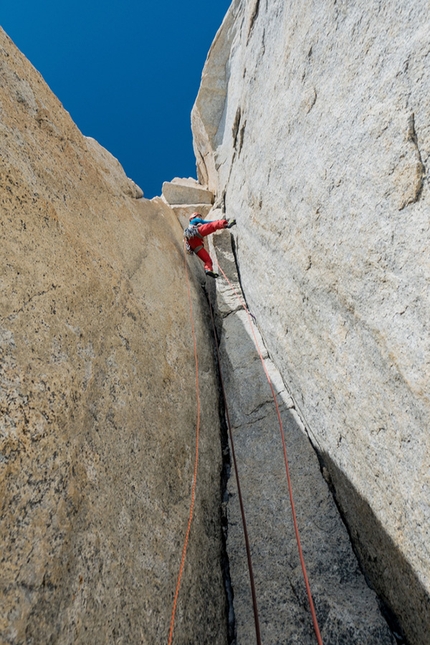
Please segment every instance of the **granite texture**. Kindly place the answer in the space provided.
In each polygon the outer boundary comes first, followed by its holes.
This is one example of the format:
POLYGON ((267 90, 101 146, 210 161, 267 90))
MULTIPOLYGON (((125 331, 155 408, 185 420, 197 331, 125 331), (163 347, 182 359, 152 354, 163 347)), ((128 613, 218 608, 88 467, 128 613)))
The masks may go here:
POLYGON ((213 194, 211 191, 207 190, 196 180, 192 178, 175 178, 170 182, 163 182, 162 189, 162 195, 167 202, 172 205, 193 204, 207 204, 211 205, 213 202, 213 194))
MULTIPOLYGON (((118 162, 94 141, 84 138, 36 71, 0 29, 0 530, 0 641, 2 645, 130 644, 145 645, 167 642, 173 597, 188 517, 195 445, 196 405, 194 356, 181 230, 173 211, 160 199, 138 199, 143 192, 124 174, 118 162)), ((226 609, 221 567, 220 486, 221 457, 217 389, 204 295, 191 270, 191 293, 200 366, 201 436, 196 506, 174 633, 174 644, 226 643, 226 609)))
POLYGON ((216 193, 215 203, 228 218, 236 217, 236 252, 244 294, 257 319, 269 350, 330 474, 336 497, 369 580, 396 615, 411 645, 430 644, 430 494, 429 319, 430 243, 428 169, 430 153, 430 79, 429 6, 427 0, 412 2, 344 1, 234 0, 209 52, 192 117, 199 180, 216 193))
POLYGON ((191 178, 175 178, 170 182, 163 182, 162 199, 170 206, 177 217, 182 227, 185 228, 189 225, 189 216, 196 212, 200 214, 201 218, 206 218, 212 207, 214 197, 213 193, 205 189, 195 180, 191 178))
MULTIPOLYGON (((323 645, 394 645, 394 639, 380 611, 375 593, 368 587, 352 549, 348 535, 304 427, 279 373, 270 358, 253 316, 245 312, 229 232, 222 232, 212 237, 212 253, 223 274, 217 281, 214 302, 218 316, 222 380, 227 402, 227 417, 230 421, 249 538, 262 643, 296 643, 312 645, 316 642, 293 525, 279 423, 270 384, 276 397, 282 422, 301 543, 323 645)), ((227 551, 229 559, 236 626, 236 645, 250 645, 256 641, 249 575, 234 463, 227 490, 227 551)))

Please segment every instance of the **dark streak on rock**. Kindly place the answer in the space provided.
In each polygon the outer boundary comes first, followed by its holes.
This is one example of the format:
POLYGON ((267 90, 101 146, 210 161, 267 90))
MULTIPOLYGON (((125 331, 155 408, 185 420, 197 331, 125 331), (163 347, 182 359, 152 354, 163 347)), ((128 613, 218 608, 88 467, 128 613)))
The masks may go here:
POLYGON ((244 137, 246 125, 246 121, 245 120, 240 130, 239 143, 239 155, 240 155, 242 148, 244 140, 244 137))
POLYGON ((250 38, 254 27, 255 22, 258 16, 260 4, 260 0, 256 0, 253 11, 251 15, 250 25, 246 44, 248 44, 250 38))
POLYGON ((418 202, 421 197, 423 189, 424 181, 426 175, 426 171, 419 146, 415 126, 415 116, 413 112, 408 120, 407 140, 411 142, 415 146, 418 159, 417 168, 417 184, 413 196, 403 204, 399 210, 404 210, 402 209, 409 205, 418 202))
POLYGON ((237 147, 237 139, 240 125, 241 115, 241 109, 242 108, 238 107, 236 113, 235 118, 232 129, 233 145, 234 149, 238 148, 237 147))

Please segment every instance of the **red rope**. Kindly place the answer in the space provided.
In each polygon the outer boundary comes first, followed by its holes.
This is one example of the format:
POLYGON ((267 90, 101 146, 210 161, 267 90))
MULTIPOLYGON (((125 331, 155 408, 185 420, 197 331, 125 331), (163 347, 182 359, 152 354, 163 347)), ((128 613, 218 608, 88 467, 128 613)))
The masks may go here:
POLYGON ((190 284, 187 267, 185 248, 184 249, 184 262, 190 311, 190 317, 194 347, 195 369, 195 382, 197 409, 196 429, 195 452, 194 467, 188 523, 182 551, 182 555, 175 591, 171 616, 168 640, 168 645, 172 645, 178 598, 184 570, 186 557, 194 511, 196 494, 197 472, 198 472, 199 450, 200 424, 201 409, 199 389, 199 371, 197 343, 193 315, 193 311, 190 284))
POLYGON ((254 619, 256 637, 257 645, 261 645, 261 638, 258 611, 256 594, 250 546, 245 515, 243 500, 240 483, 239 474, 236 457, 232 430, 221 368, 221 362, 214 318, 211 304, 209 304, 213 329, 219 369, 220 379, 225 408, 232 457, 233 459, 236 482, 244 535, 251 591, 254 619))
POLYGON ((237 291, 226 275, 222 268, 218 264, 218 267, 224 277, 233 290, 242 306, 247 314, 253 336, 260 359, 268 382, 270 387, 276 410, 281 438, 290 502, 294 529, 298 550, 300 562, 304 579, 314 629, 318 645, 323 645, 323 643, 319 627, 305 564, 302 549, 295 508, 286 447, 285 435, 278 403, 274 389, 262 355, 248 308, 243 298, 239 295, 237 291))

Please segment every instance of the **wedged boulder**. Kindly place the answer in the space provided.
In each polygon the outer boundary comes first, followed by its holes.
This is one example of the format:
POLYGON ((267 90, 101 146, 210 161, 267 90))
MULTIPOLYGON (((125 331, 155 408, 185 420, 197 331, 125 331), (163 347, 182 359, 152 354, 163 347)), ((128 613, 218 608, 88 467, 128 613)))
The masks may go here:
POLYGON ((207 218, 212 208, 212 204, 186 204, 182 205, 176 205, 170 206, 181 224, 182 228, 188 226, 189 221, 189 217, 194 213, 198 212, 203 219, 207 218))
MULTIPOLYGON (((172 210, 161 200, 132 199, 124 174, 112 156, 82 135, 36 71, 0 29, 0 249, 0 527, 0 642, 16 645, 50 643, 107 645, 121 642, 148 645, 167 641, 174 592, 188 517, 196 436, 195 362, 181 229, 172 210)), ((219 438, 217 387, 202 290, 191 272, 191 296, 200 366, 201 436, 196 505, 174 632, 174 643, 226 643, 226 611, 221 569, 220 486, 221 452, 219 438)))
POLYGON ((162 195, 168 204, 173 205, 206 204, 213 205, 214 198, 213 193, 201 185, 194 178, 175 178, 170 182, 164 182, 162 186, 162 195))

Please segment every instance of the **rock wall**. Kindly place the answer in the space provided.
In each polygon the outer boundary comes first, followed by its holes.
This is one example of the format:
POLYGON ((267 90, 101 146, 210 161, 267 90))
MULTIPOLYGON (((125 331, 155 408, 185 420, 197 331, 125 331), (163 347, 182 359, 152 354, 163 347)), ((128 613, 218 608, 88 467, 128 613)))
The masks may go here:
MULTIPOLYGON (((0 29, 0 444, 0 642, 14 644, 125 643, 146 645, 167 641, 172 603, 187 522, 193 469, 196 415, 195 369, 181 230, 173 211, 161 200, 138 199, 143 193, 126 177, 118 162, 94 141, 84 138, 42 79, 0 29)), ((202 407, 200 457, 196 507, 174 633, 174 643, 226 643, 226 610, 221 570, 220 485, 221 453, 219 437, 217 388, 202 291, 191 272, 191 292, 199 357, 202 407)))
MULTIPOLYGON (((287 446, 287 457, 303 553, 323 645, 394 645, 395 641, 381 613, 375 593, 369 589, 353 552, 349 537, 314 451, 278 371, 269 357, 258 329, 250 314, 245 311, 229 232, 221 232, 211 237, 211 252, 223 274, 217 279, 213 302, 218 315, 220 365, 230 431, 230 446, 234 442, 234 458, 227 488, 227 550, 233 595, 237 645, 248 645, 256 642, 248 564, 239 499, 238 475, 249 540, 262 643, 296 643, 314 645, 316 641, 294 529, 278 417, 273 398, 275 393, 287 446), (266 374, 270 377, 272 392, 266 374)), ((209 217, 217 216, 213 210, 209 217)))
POLYGON ((428 393, 429 361, 429 196, 427 170, 430 153, 430 69, 428 65, 430 16, 427 2, 340 1, 234 0, 209 52, 192 117, 199 180, 216 194, 216 204, 230 217, 236 217, 236 251, 244 293, 262 329, 270 355, 279 368, 314 443, 329 470, 337 498, 369 580, 397 616, 411 645, 430 644, 429 436, 430 408, 428 393))

